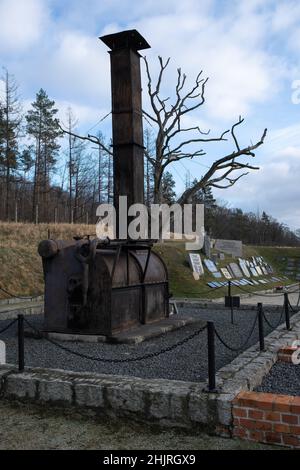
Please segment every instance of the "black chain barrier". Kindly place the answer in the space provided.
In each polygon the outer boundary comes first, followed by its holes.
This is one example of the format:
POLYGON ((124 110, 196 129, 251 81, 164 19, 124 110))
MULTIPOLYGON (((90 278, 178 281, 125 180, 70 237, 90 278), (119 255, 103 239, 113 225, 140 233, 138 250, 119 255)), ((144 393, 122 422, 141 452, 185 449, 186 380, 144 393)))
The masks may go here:
POLYGON ((243 350, 245 350, 244 349, 248 343, 255 329, 258 318, 258 314, 256 314, 254 323, 246 340, 240 347, 236 348, 228 345, 222 338, 216 329, 215 328, 215 332, 216 336, 219 340, 225 347, 233 352, 239 352, 243 350))
POLYGON ((0 286, 0 290, 6 294, 13 298, 24 300, 29 300, 29 299, 33 300, 42 296, 42 294, 37 294, 39 295, 24 297, 26 296, 21 296, 14 294, 0 286))
POLYGON ((285 307, 283 306, 278 323, 275 325, 270 322, 267 318, 263 309, 263 317, 265 321, 270 328, 275 329, 282 323, 283 316, 285 311, 285 307))
POLYGON ((300 310, 297 309, 298 305, 298 302, 295 309, 291 304, 290 299, 288 299, 288 303, 290 308, 293 313, 296 313, 300 310))
MULTIPOLYGON (((140 361, 153 358, 165 353, 172 351, 177 348, 188 342, 197 336, 204 331, 208 327, 206 325, 195 332, 182 340, 173 345, 169 346, 158 351, 146 354, 142 356, 132 358, 120 359, 115 359, 101 358, 80 353, 66 347, 49 338, 44 338, 49 342, 59 348, 69 353, 84 359, 92 360, 97 362, 117 364, 118 363, 128 363, 140 361)), ((42 334, 41 331, 36 328, 26 319, 23 321, 34 331, 40 335, 42 334)))
POLYGON ((16 323, 17 323, 18 320, 16 319, 11 322, 11 323, 1 330, 0 331, 0 335, 7 331, 9 329, 16 323))
MULTIPOLYGON (((273 297, 275 298, 284 296, 285 292, 276 294, 269 294, 257 292, 251 292, 245 289, 244 289, 240 286, 236 285, 235 287, 236 287, 242 291, 253 297, 257 296, 268 297, 273 297)), ((298 290, 296 291, 288 291, 288 294, 300 293, 300 291, 298 290)))

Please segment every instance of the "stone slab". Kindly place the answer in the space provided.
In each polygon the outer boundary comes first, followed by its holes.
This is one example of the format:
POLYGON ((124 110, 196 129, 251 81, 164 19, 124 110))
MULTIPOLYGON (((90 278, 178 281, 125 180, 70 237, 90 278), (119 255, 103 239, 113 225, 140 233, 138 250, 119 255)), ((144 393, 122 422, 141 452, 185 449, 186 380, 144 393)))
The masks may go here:
POLYGON ((189 263, 193 272, 199 274, 197 275, 202 276, 204 273, 203 265, 202 264, 201 257, 199 253, 189 253, 189 263))
POLYGON ((237 264, 235 263, 230 263, 230 268, 234 275, 234 277, 241 278, 243 277, 243 274, 241 270, 237 264))
POLYGON ((108 337, 100 335, 94 335, 70 334, 51 332, 44 332, 45 336, 51 339, 62 341, 72 342, 101 343, 109 342, 107 343, 130 344, 137 344, 150 339, 161 336, 167 332, 175 331, 188 325, 199 323, 200 328, 203 322, 194 317, 178 318, 175 314, 166 319, 152 324, 144 325, 134 328, 128 331, 122 332, 111 337, 108 337))
POLYGON ((243 246, 242 241, 234 240, 227 240, 217 239, 215 242, 214 247, 217 251, 221 251, 221 252, 229 254, 234 257, 242 257, 243 255, 243 246))

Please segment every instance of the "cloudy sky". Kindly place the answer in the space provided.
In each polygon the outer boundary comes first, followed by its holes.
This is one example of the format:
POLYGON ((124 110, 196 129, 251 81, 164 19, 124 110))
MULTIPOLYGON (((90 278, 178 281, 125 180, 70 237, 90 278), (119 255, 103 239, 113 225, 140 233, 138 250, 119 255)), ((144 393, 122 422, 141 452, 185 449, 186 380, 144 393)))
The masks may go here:
MULTIPOLYGON (((170 95, 176 79, 176 70, 179 66, 188 76, 191 84, 200 69, 209 78, 205 105, 191 116, 189 122, 199 124, 203 130, 211 129, 211 134, 216 135, 230 127, 241 115, 246 120, 239 132, 240 145, 244 146, 257 141, 267 126, 268 134, 265 144, 257 153, 256 162, 261 169, 242 180, 234 187, 225 191, 215 191, 216 197, 228 201, 229 206, 257 212, 264 210, 295 229, 300 227, 300 4, 297 0, 187 0, 181 2, 163 0, 0 0, 0 66, 4 66, 17 78, 25 110, 33 101, 36 91, 43 87, 56 102, 63 118, 68 105, 72 107, 80 122, 80 131, 85 132, 110 111, 110 81, 109 59, 106 46, 98 40, 98 36, 126 29, 138 29, 153 47, 146 52, 154 75, 157 70, 157 56, 172 57, 163 90, 166 96, 170 95)), ((172 169, 179 193, 183 190, 186 172, 190 172, 191 178, 200 177, 211 162, 234 148, 231 143, 205 146, 208 155, 198 160, 175 164, 172 169)), ((100 125, 103 132, 109 136, 111 123, 109 119, 100 125)), ((145 92, 143 105, 147 107, 147 97, 145 92)))

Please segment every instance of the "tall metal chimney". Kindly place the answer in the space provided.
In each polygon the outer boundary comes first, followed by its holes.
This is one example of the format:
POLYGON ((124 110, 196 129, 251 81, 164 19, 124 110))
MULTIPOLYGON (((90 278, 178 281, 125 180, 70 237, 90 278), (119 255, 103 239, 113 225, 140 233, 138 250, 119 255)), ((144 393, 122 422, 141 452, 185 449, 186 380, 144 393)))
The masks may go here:
MULTIPOLYGON (((129 30, 101 37, 100 39, 110 48, 112 96, 113 151, 114 163, 114 203, 117 213, 117 221, 119 214, 119 196, 127 196, 128 207, 136 203, 144 203, 144 157, 141 86, 140 55, 137 51, 151 47, 137 30, 129 30)), ((117 239, 119 234, 117 228, 117 239)))

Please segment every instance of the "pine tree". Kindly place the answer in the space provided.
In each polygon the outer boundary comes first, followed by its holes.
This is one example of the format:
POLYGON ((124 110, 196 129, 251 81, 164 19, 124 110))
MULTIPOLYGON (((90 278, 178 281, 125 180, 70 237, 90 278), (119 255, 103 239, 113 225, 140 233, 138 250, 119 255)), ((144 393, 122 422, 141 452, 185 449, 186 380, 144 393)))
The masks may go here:
POLYGON ((10 200, 10 194, 11 180, 13 173, 18 168, 18 137, 20 136, 22 119, 21 112, 21 107, 18 95, 18 87, 13 76, 9 74, 7 70, 5 70, 2 80, 4 84, 4 96, 1 104, 0 102, 1 112, 1 124, 0 131, 1 135, 0 140, 1 150, 0 148, 1 158, 0 162, 2 167, 3 174, 5 181, 5 219, 9 220, 10 200))
POLYGON ((175 201, 176 197, 176 193, 174 189, 175 187, 175 182, 171 173, 169 172, 165 172, 162 178, 161 187, 162 199, 162 203, 169 204, 173 204, 175 201))
MULTIPOLYGON (((195 193, 191 201, 195 204, 204 204, 206 209, 211 209, 216 206, 216 201, 213 195, 212 188, 210 187, 206 187, 201 189, 195 193)), ((192 183, 191 186, 193 187, 197 182, 196 178, 192 183)))
POLYGON ((45 90, 41 89, 36 96, 36 100, 32 105, 33 109, 29 110, 26 116, 27 124, 27 133, 34 138, 36 149, 34 175, 33 208, 33 218, 35 217, 36 209, 43 202, 43 208, 44 220, 47 221, 48 217, 48 196, 50 188, 50 183, 51 173, 55 167, 57 155, 60 146, 57 139, 62 136, 62 132, 60 128, 57 116, 58 111, 55 107, 55 102, 50 100, 45 90))

